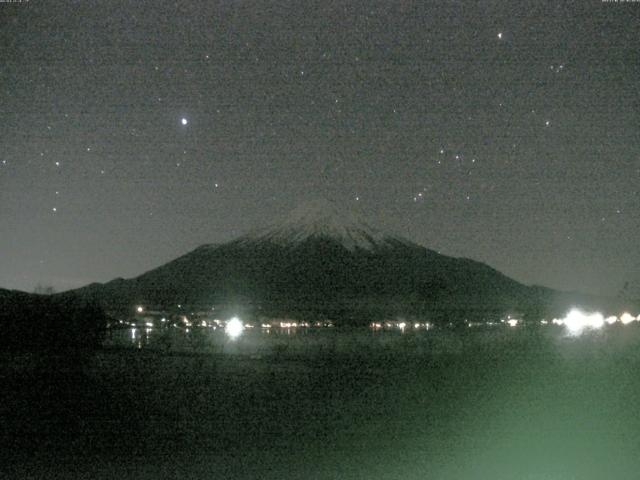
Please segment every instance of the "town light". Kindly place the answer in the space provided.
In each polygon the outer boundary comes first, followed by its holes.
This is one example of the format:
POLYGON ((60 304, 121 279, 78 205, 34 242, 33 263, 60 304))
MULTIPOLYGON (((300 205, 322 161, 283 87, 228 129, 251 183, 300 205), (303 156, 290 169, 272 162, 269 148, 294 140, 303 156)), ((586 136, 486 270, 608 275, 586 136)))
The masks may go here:
POLYGON ((611 325, 617 322, 618 320, 619 319, 615 316, 610 316, 606 318, 605 321, 607 324, 611 325))
POLYGON ((577 309, 572 309, 567 315, 563 321, 563 323, 572 335, 578 335, 586 328, 599 329, 604 325, 605 320, 602 314, 598 312, 586 314, 577 309))
POLYGON ((137 306, 136 310, 138 314, 139 313, 143 313, 144 312, 144 308, 141 306, 137 306))
POLYGON ((632 315, 627 312, 626 312, 621 315, 620 319, 623 324, 626 325, 636 320, 632 315))
POLYGON ((244 324, 236 317, 232 317, 227 323, 225 327, 225 333, 232 339, 239 337, 243 333, 244 329, 244 324))

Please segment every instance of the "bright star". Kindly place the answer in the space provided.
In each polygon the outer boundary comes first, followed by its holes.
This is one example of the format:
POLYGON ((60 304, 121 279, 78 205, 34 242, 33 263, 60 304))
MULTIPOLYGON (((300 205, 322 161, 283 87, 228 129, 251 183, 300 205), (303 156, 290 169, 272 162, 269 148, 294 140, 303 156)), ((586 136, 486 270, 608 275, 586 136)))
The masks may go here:
POLYGON ((501 33, 503 32, 499 32, 497 35, 498 39, 502 39, 503 34, 501 33))
POLYGON ((187 119, 183 117, 181 120, 181 124, 184 126, 186 126, 188 124, 188 120, 187 119))

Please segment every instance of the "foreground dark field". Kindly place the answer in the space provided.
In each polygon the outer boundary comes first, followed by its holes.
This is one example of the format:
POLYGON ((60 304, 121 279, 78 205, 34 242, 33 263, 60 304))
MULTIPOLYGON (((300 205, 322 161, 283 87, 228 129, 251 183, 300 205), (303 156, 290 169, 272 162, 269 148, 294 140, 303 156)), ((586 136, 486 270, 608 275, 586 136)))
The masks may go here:
POLYGON ((168 354, 123 349, 103 350, 82 367, 59 369, 55 358, 39 362, 31 357, 3 357, 0 414, 3 427, 0 478, 130 479, 190 478, 445 479, 633 479, 640 470, 640 330, 632 325, 611 327, 577 338, 563 337, 561 330, 502 329, 489 332, 446 332, 398 336, 392 341, 346 351, 316 351, 307 355, 281 353, 263 356, 168 354))

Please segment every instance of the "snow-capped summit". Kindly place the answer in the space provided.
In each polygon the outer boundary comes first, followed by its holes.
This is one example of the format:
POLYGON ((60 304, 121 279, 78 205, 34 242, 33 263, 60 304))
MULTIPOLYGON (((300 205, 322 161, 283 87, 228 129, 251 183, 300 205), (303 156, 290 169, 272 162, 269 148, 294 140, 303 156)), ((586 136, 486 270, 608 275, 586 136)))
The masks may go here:
POLYGON ((350 251, 359 249, 372 251, 377 249, 412 243, 399 237, 385 234, 372 227, 358 215, 347 207, 340 207, 332 201, 323 199, 305 203, 296 208, 287 216, 277 223, 244 236, 238 241, 251 243, 263 241, 284 245, 297 244, 310 239, 329 239, 337 242, 350 251))

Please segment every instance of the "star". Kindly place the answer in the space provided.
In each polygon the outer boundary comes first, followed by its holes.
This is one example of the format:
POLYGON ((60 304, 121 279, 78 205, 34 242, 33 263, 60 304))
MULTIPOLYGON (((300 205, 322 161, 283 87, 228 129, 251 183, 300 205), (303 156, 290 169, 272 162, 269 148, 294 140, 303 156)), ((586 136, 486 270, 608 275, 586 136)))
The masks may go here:
POLYGON ((500 31, 497 35, 498 39, 502 39, 503 35, 502 31, 501 33, 500 31))
POLYGON ((186 126, 188 123, 187 117, 186 119, 184 116, 181 120, 181 124, 184 126, 186 126))

